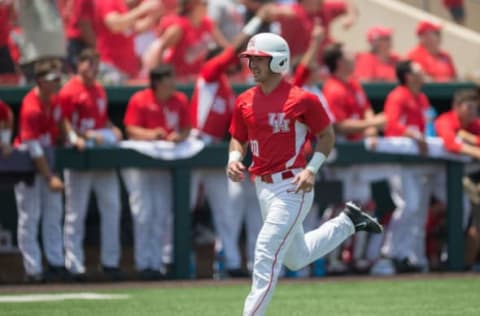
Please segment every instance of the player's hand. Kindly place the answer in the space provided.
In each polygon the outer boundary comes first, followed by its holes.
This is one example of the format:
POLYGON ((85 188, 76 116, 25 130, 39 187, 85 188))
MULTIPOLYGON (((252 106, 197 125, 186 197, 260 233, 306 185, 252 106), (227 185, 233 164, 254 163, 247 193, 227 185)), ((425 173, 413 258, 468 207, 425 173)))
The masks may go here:
POLYGON ((57 176, 54 175, 49 178, 48 183, 50 190, 54 192, 60 192, 64 189, 64 185, 61 179, 57 176))
POLYGON ((82 151, 86 148, 86 143, 83 137, 78 137, 74 144, 73 145, 77 150, 82 151))
POLYGON ((355 24, 356 20, 356 16, 351 14, 347 16, 343 19, 342 24, 343 29, 347 30, 349 29, 355 24))
POLYGON ((260 18, 264 21, 271 22, 273 18, 273 15, 276 9, 276 4, 272 3, 268 4, 265 4, 260 7, 255 13, 256 16, 260 18))
POLYGON ((166 136, 165 140, 170 141, 176 143, 183 142, 181 141, 185 140, 185 137, 184 137, 180 134, 176 132, 172 132, 166 136))
POLYGON ((167 133, 165 129, 158 127, 160 128, 155 128, 153 131, 154 135, 154 139, 158 140, 162 140, 166 138, 167 137, 167 133))
POLYGON ((308 192, 312 191, 314 186, 315 180, 315 174, 309 170, 305 169, 295 176, 291 183, 295 185, 295 191, 293 192, 297 193, 300 191, 308 192))
POLYGON ((117 140, 117 141, 121 141, 123 139, 123 135, 121 131, 118 127, 114 126, 115 127, 112 127, 113 132, 117 140))
POLYGON ((236 182, 240 182, 244 180, 245 178, 245 173, 246 168, 242 162, 238 161, 233 161, 228 164, 226 170, 227 175, 232 181, 236 182))
POLYGON ((319 18, 316 18, 314 21, 314 25, 312 30, 311 33, 311 39, 314 41, 321 42, 323 39, 325 34, 325 30, 321 24, 321 22, 319 18))
POLYGON ((415 139, 416 142, 419 150, 419 153, 424 156, 426 156, 428 153, 428 145, 424 137, 419 139, 415 139))

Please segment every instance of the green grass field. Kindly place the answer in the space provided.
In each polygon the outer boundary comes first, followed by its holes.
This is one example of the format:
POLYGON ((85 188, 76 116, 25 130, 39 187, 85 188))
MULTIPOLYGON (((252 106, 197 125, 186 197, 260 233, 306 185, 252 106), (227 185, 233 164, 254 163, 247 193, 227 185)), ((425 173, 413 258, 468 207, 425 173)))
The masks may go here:
MULTIPOLYGON (((372 316, 414 316, 445 315, 480 316, 480 278, 475 276, 470 278, 462 277, 431 279, 383 279, 346 281, 280 282, 269 308, 267 315, 276 316, 312 315, 345 316, 365 315, 372 316)), ((133 289, 94 290, 76 287, 74 292, 88 292, 118 294, 128 294, 129 298, 116 300, 70 300, 53 302, 7 303, 0 303, 0 315, 19 315, 52 316, 56 315, 79 316, 120 316, 183 315, 202 316, 207 315, 224 316, 241 315, 243 301, 249 289, 249 283, 234 285, 219 282, 218 285, 198 285, 188 286, 184 284, 163 287, 160 282, 157 287, 133 289)), ((0 298, 7 294, 3 290, 0 298)))

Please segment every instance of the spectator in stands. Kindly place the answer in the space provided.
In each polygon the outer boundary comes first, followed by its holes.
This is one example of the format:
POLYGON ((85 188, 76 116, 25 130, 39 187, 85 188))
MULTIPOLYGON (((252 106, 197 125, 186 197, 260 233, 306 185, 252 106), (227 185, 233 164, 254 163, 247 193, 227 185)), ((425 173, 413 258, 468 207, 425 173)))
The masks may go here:
POLYGON ((40 282, 44 280, 59 280, 65 276, 62 230, 63 213, 62 202, 62 191, 64 187, 62 180, 54 173, 46 157, 44 148, 58 145, 61 135, 61 125, 63 116, 57 93, 60 87, 61 63, 57 61, 44 61, 35 63, 34 72, 36 84, 27 94, 22 101, 19 119, 19 128, 16 143, 26 147, 33 161, 36 171, 34 182, 30 185, 24 182, 19 183, 14 187, 18 213, 18 243, 22 256, 27 282, 40 282), (44 272, 42 268, 42 255, 37 238, 40 219, 42 223, 42 243, 49 268, 44 272))
POLYGON ((145 69, 151 69, 160 64, 171 64, 176 69, 176 79, 185 82, 191 82, 196 78, 207 55, 208 49, 216 44, 222 47, 228 46, 228 42, 223 36, 214 22, 206 16, 207 0, 181 0, 179 3, 179 9, 178 14, 166 16, 161 20, 158 27, 159 31, 159 38, 153 42, 144 56, 143 61, 145 69))
MULTIPOLYGON (((172 231, 171 227, 167 227, 172 209, 172 196, 171 177, 168 170, 148 169, 124 169, 124 178, 129 196, 130 207, 132 213, 134 233, 134 252, 135 266, 141 279, 162 279, 164 267, 162 263, 163 235, 165 230, 172 231)), ((150 71, 150 87, 137 92, 130 98, 124 120, 128 138, 132 140, 151 141, 162 140, 175 143, 181 142, 188 137, 190 130, 190 119, 188 109, 188 100, 186 95, 176 90, 173 68, 169 65, 162 65, 150 71)))
MULTIPOLYGON (((426 257, 425 240, 425 227, 430 198, 435 189, 433 182, 438 171, 435 166, 420 164, 411 164, 401 167, 399 185, 391 188, 401 198, 401 202, 396 203, 397 207, 393 215, 386 234, 385 243, 381 252, 389 259, 383 260, 385 265, 392 264, 390 273, 401 272, 413 272, 426 271, 428 267, 428 261, 426 257), (390 258, 394 262, 387 262, 390 258)), ((426 139, 426 123, 425 114, 431 106, 427 97, 421 90, 424 83, 424 75, 420 65, 410 60, 398 62, 396 72, 399 85, 387 95, 384 110, 387 121, 385 132, 385 137, 406 137, 412 139, 418 146, 419 154, 424 155, 428 154, 428 147, 426 139)), ((436 194, 445 204, 445 194, 436 194)))
POLYGON ((76 71, 77 58, 84 48, 95 48, 95 33, 93 25, 94 13, 94 0, 58 0, 58 3, 64 26, 66 38, 67 38, 67 62, 69 67, 72 72, 76 71))
POLYGON ((357 54, 355 64, 355 75, 358 80, 365 81, 396 81, 395 70, 395 66, 401 58, 398 55, 392 52, 392 29, 381 26, 373 26, 367 32, 367 40, 370 46, 370 50, 371 51, 357 54))
POLYGON ((453 20, 457 23, 461 25, 465 24, 466 15, 465 10, 464 0, 443 0, 443 4, 445 7, 449 12, 453 20))
POLYGON ((8 155, 11 151, 11 141, 13 125, 13 114, 11 110, 7 104, 0 100, 0 156, 4 156, 8 155))
MULTIPOLYGON (((358 141, 368 137, 376 137, 385 124, 384 114, 375 114, 363 88, 356 79, 352 77, 354 68, 354 55, 345 51, 342 44, 336 43, 326 47, 323 56, 323 60, 331 75, 323 85, 323 93, 333 115, 337 141, 358 141)), ((344 200, 353 200, 366 207, 370 201, 369 182, 387 177, 390 172, 386 172, 387 168, 383 166, 349 166, 345 167, 334 167, 335 178, 343 181, 344 193, 344 200)), ((330 257, 329 272, 335 273, 344 272, 346 268, 336 257, 330 257)), ((354 265, 358 264, 358 269, 362 269, 363 254, 360 250, 354 265)), ((363 234, 357 235, 358 244, 364 244, 367 236, 363 234)))
POLYGON ((8 39, 9 41, 9 34, 12 28, 12 21, 14 13, 13 7, 11 1, 0 1, 0 84, 11 83, 17 83, 16 72, 15 66, 9 50, 8 39))
POLYGON ((96 42, 98 51, 100 55, 100 77, 102 82, 107 84, 111 83, 118 84, 137 76, 140 70, 140 64, 135 54, 134 41, 134 35, 152 27, 158 20, 162 13, 162 8, 160 0, 131 1, 129 0, 103 0, 95 2, 95 11, 94 26, 97 37, 96 42))
MULTIPOLYGON (((66 266, 74 280, 82 281, 86 279, 86 271, 83 247, 88 203, 91 190, 95 193, 101 220, 100 232, 101 236, 101 266, 103 272, 109 280, 117 281, 123 278, 119 268, 120 254, 121 250, 120 241, 120 224, 121 210, 119 181, 115 170, 84 171, 80 170, 68 169, 64 171, 66 202, 64 231, 66 266)), ((60 91, 60 100, 68 126, 70 143, 75 144, 81 143, 80 150, 87 146, 107 146, 117 143, 122 137, 121 131, 111 123, 108 117, 108 105, 106 93, 101 84, 96 81, 99 64, 99 56, 92 48, 85 48, 78 57, 77 64, 78 74, 69 80, 60 91)))
POLYGON ((223 35, 227 41, 231 42, 235 37, 241 30, 244 24, 244 15, 241 11, 240 5, 237 0, 208 0, 208 9, 207 14, 216 24, 223 35))
MULTIPOLYGON (((455 93, 451 110, 440 115, 435 122, 435 129, 444 142, 445 149, 451 152, 465 154, 477 160, 480 160, 480 120, 478 117, 478 111, 480 104, 480 97, 475 90, 460 90, 455 93)), ((478 203, 473 208, 469 225, 466 232, 465 263, 467 269, 471 269, 476 262, 477 256, 480 250, 480 220, 478 208, 478 203)))
POLYGON ((281 34, 287 41, 291 50, 293 64, 296 64, 308 47, 315 19, 320 19, 321 24, 324 29, 324 36, 322 45, 319 51, 319 60, 321 63, 321 54, 326 45, 335 41, 330 34, 330 23, 340 16, 344 16, 343 27, 348 28, 356 22, 357 10, 352 1, 348 0, 333 1, 313 0, 299 0, 298 3, 283 5, 272 5, 277 8, 273 10, 271 20, 280 22, 281 34))
POLYGON ((32 84, 36 79, 34 73, 34 65, 36 61, 51 60, 59 59, 63 61, 67 55, 66 50, 65 35, 63 30, 62 23, 55 1, 43 1, 17 0, 14 2, 18 23, 21 29, 21 37, 18 41, 20 52, 20 66, 27 82, 32 84))
POLYGON ((417 25, 416 32, 419 39, 419 44, 408 53, 408 58, 420 65, 425 75, 427 80, 442 82, 446 81, 457 80, 457 75, 453 61, 449 53, 441 49, 441 33, 442 27, 439 25, 427 20, 423 20, 417 25))

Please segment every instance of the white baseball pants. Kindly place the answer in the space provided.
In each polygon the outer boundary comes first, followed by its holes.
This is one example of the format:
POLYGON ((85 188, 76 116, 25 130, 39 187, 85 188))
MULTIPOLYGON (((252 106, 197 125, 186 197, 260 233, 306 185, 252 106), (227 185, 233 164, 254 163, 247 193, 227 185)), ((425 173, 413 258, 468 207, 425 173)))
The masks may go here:
POLYGON ((232 204, 232 200, 229 194, 228 181, 224 169, 214 168, 208 169, 198 169, 192 171, 191 190, 191 198, 192 208, 194 203, 197 199, 198 189, 201 182, 203 184, 204 194, 209 204, 212 214, 213 222, 216 233, 220 240, 225 256, 225 269, 234 269, 242 267, 237 235, 232 233, 236 228, 238 219, 235 214, 236 210, 232 204))
POLYGON ((355 232, 354 227, 350 219, 344 213, 326 222, 318 228, 306 234, 304 232, 302 223, 311 208, 314 196, 313 191, 307 193, 301 192, 293 194, 294 187, 291 183, 292 179, 281 180, 272 184, 267 184, 256 178, 255 183, 264 222, 257 239, 252 285, 251 291, 245 301, 243 316, 263 315, 272 296, 283 262, 290 270, 298 270, 330 252, 355 232))
POLYGON ((134 259, 136 268, 138 271, 146 269, 163 270, 162 253, 165 243, 165 231, 172 232, 171 228, 167 229, 166 225, 171 225, 172 221, 170 220, 172 211, 172 193, 171 176, 169 170, 153 169, 123 169, 122 174, 129 196, 129 200, 133 222, 134 234, 134 259))
POLYGON ((42 256, 37 237, 40 218, 42 222, 42 243, 45 255, 49 264, 53 266, 64 266, 64 260, 62 230, 62 221, 63 217, 62 202, 62 194, 59 192, 52 192, 45 178, 38 174, 34 178, 33 186, 29 186, 22 182, 19 183, 14 187, 18 213, 18 228, 17 235, 19 248, 22 254, 23 258, 24 269, 28 275, 33 275, 42 273, 42 256))
MULTIPOLYGON (((229 194, 233 208, 233 217, 231 220, 233 228, 231 232, 232 236, 236 236, 235 239, 238 242, 243 224, 245 222, 246 236, 246 253, 247 265, 252 268, 253 266, 255 246, 258 234, 262 225, 262 220, 259 202, 256 195, 255 186, 251 181, 235 182, 228 180, 228 186, 229 194)), ((239 255, 234 265, 240 267, 241 264, 239 255)))
POLYGON ((88 204, 91 190, 95 193, 97 203, 100 214, 101 228, 100 226, 101 244, 101 265, 109 267, 118 267, 121 253, 120 240, 120 229, 121 209, 119 181, 115 170, 97 171, 88 171, 64 170, 66 202, 66 208, 64 232, 65 246, 65 265, 68 270, 74 273, 86 273, 83 245, 85 233, 86 217, 88 209, 88 204))

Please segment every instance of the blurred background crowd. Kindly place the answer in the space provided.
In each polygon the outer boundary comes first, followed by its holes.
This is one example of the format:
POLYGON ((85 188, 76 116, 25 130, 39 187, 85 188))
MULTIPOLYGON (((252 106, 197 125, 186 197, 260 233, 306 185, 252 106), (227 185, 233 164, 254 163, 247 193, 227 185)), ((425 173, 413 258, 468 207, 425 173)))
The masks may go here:
MULTIPOLYGON (((164 170, 144 169, 118 170, 87 171, 66 169, 62 176, 51 170, 42 147, 59 145, 81 150, 89 147, 114 145, 123 139, 180 143, 192 137, 209 145, 226 139, 234 96, 231 86, 253 84, 247 65, 236 57, 253 34, 261 32, 279 33, 286 39, 291 49, 291 73, 286 75, 295 85, 302 86, 318 96, 330 114, 339 142, 368 141, 371 147, 380 146, 384 138, 406 138, 423 154, 428 154, 429 137, 440 137, 444 151, 480 160, 480 120, 477 116, 480 96, 476 89, 461 90, 451 96, 452 105, 439 114, 422 90, 426 82, 451 83, 475 79, 480 69, 477 52, 480 37, 468 20, 476 14, 467 7, 479 4, 474 1, 423 1, 419 7, 440 6, 446 21, 404 5, 415 1, 330 0, 0 0, 0 86, 25 85, 30 89, 17 110, 0 101, 0 148, 4 158, 23 145, 35 162, 36 174, 33 184, 16 183, 15 194, 18 216, 17 238, 27 282, 86 281, 90 272, 83 248, 90 191, 95 192, 100 218, 100 270, 110 280, 124 280, 121 263, 123 233, 121 219, 125 203, 130 211, 135 276, 144 280, 164 280, 172 261, 172 200, 171 176, 164 170), (110 120, 105 86, 138 86, 138 90, 128 101, 122 123, 110 120), (389 82, 394 88, 379 108, 373 108, 361 84, 366 82, 389 82), (176 90, 178 84, 193 87, 193 94, 188 96, 176 90), (40 221, 42 230, 42 248, 37 239, 40 221), (121 200, 120 193, 124 186, 129 200, 121 200)), ((445 171, 437 166, 391 164, 387 165, 325 167, 318 181, 317 202, 305 224, 305 230, 312 229, 337 213, 345 201, 353 200, 380 217, 387 230, 379 237, 358 234, 327 257, 300 271, 283 271, 285 276, 322 276, 328 274, 365 273, 388 275, 405 272, 425 272, 444 269, 446 261, 445 171), (373 197, 372 183, 388 182, 389 209, 379 213, 373 197)), ((248 277, 252 262, 255 238, 261 224, 260 212, 251 184, 235 185, 227 181, 223 169, 194 171, 192 178, 191 210, 211 209, 211 219, 196 215, 195 240, 197 244, 215 243, 214 264, 216 277, 248 277)), ((465 270, 478 270, 480 242, 480 194, 478 173, 472 173, 464 180, 465 192, 465 270)))

